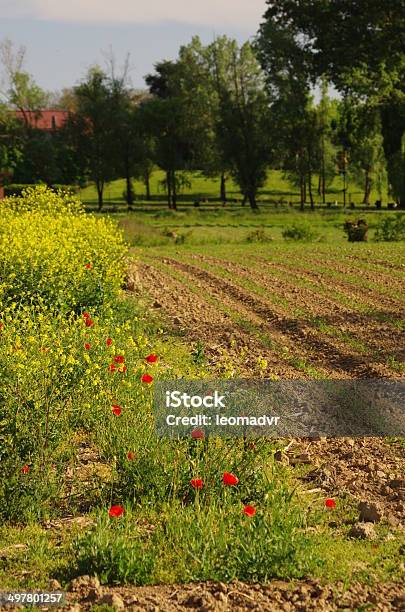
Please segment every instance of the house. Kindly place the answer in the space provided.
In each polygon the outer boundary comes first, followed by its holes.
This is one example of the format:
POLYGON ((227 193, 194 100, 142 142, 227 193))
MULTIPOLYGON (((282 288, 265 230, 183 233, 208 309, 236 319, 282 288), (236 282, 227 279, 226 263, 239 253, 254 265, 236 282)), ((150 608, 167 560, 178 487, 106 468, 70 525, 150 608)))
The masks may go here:
POLYGON ((35 111, 27 110, 19 110, 15 111, 16 118, 21 120, 28 125, 33 128, 50 131, 53 131, 61 128, 67 120, 69 115, 68 111, 57 109, 46 109, 35 111))
MULTIPOLYGON (((52 132, 61 128, 67 120, 69 116, 69 112, 64 110, 56 109, 46 109, 35 111, 27 110, 18 110, 14 111, 15 117, 20 120, 26 125, 41 130, 52 132)), ((0 199, 4 199, 4 187, 3 182, 5 177, 0 172, 0 199)))

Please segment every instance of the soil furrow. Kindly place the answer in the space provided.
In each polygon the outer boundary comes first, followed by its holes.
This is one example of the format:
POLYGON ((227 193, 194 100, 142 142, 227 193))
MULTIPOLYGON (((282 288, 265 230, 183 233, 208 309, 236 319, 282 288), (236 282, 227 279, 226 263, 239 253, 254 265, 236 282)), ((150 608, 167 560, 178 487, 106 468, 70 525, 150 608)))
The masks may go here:
POLYGON ((388 312, 401 310, 403 303, 403 299, 390 296, 376 292, 372 289, 362 288, 324 272, 312 272, 291 264, 282 264, 260 258, 260 263, 267 268, 273 269, 277 269, 299 279, 307 280, 310 282, 333 292, 339 291, 344 298, 371 306, 380 312, 388 311, 388 312))
POLYGON ((252 374, 253 366, 259 358, 265 358, 268 364, 268 374, 286 378, 302 378, 302 372, 280 359, 276 352, 270 350, 256 341, 254 337, 239 327, 225 314, 205 300, 191 291, 186 286, 169 275, 162 272, 152 265, 142 263, 139 283, 155 301, 155 307, 162 308, 164 312, 170 319, 174 326, 181 329, 191 342, 200 341, 204 343, 204 350, 214 366, 218 365, 223 355, 222 351, 226 351, 235 359, 243 374, 252 374), (243 348, 247 350, 247 354, 242 363, 238 351, 243 348))
MULTIPOLYGON (((379 360, 384 360, 391 355, 401 359, 403 355, 403 333, 389 324, 371 319, 368 315, 351 311, 348 307, 336 302, 323 294, 316 293, 305 287, 298 287, 291 282, 281 279, 276 276, 271 277, 251 267, 240 266, 232 262, 206 256, 197 256, 192 257, 201 262, 219 267, 228 273, 255 283, 276 297, 281 296, 274 302, 288 301, 286 308, 295 309, 306 312, 310 315, 305 318, 307 324, 313 327, 321 317, 323 324, 335 327, 337 332, 352 336, 353 343, 358 342, 359 346, 366 342, 369 350, 378 355, 379 360)), ((389 313, 394 317, 399 317, 399 313, 389 313)))
POLYGON ((201 281, 203 290, 215 291, 225 299, 232 300, 234 305, 243 306, 264 320, 265 326, 286 336, 295 342, 299 342, 300 350, 303 349, 311 354, 311 363, 318 364, 344 376, 364 378, 371 377, 392 376, 388 369, 380 364, 372 364, 369 359, 363 358, 341 346, 339 342, 326 339, 312 329, 303 321, 299 319, 285 316, 285 313, 276 308, 267 301, 261 300, 248 294, 239 287, 197 267, 190 264, 182 263, 174 259, 162 258, 162 262, 176 267, 201 281))

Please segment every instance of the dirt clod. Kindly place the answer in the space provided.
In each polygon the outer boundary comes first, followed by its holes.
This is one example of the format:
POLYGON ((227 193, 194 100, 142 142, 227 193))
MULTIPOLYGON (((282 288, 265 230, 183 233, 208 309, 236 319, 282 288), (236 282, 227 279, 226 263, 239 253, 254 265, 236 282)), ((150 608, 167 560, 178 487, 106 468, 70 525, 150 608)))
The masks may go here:
POLYGON ((379 523, 383 516, 383 511, 381 506, 378 502, 373 502, 361 501, 358 506, 359 514, 360 521, 375 523, 379 523))
POLYGON ((98 600, 98 604, 102 605, 106 605, 111 607, 115 610, 120 610, 125 609, 125 605, 123 600, 118 594, 114 593, 108 593, 98 600))
POLYGON ((372 523, 368 522, 369 523, 356 523, 350 530, 348 535, 352 538, 359 539, 365 539, 374 540, 377 536, 372 523))

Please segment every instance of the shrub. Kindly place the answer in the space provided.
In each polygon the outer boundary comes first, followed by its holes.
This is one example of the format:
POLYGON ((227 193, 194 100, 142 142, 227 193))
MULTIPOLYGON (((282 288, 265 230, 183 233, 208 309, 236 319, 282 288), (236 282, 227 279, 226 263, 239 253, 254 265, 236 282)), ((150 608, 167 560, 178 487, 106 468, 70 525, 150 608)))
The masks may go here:
POLYGON ((0 276, 2 280, 0 287, 0 302, 4 305, 14 302, 21 304, 41 303, 51 305, 58 310, 80 312, 84 309, 101 306, 116 297, 123 280, 125 247, 120 233, 111 221, 85 215, 80 203, 74 196, 58 194, 44 186, 26 189, 21 197, 6 198, 0 205, 0 276))
POLYGON ((394 241, 401 241, 405 240, 405 216, 399 213, 394 216, 387 216, 381 219, 376 227, 376 230, 374 238, 377 241, 385 241, 389 242, 394 241))
POLYGON ((367 241, 368 235, 368 223, 364 220, 360 219, 357 221, 353 221, 347 220, 344 224, 344 231, 347 233, 349 242, 358 242, 367 241))
POLYGON ((261 228, 259 228, 249 233, 246 238, 247 242, 251 242, 252 243, 256 242, 263 243, 269 242, 273 240, 271 236, 270 236, 261 228))
POLYGON ((288 226, 283 230, 282 235, 285 240, 295 241, 310 242, 319 239, 319 234, 313 230, 309 224, 299 223, 293 223, 292 225, 288 226))
MULTIPOLYGON (((20 196, 28 189, 32 189, 34 186, 30 184, 20 184, 16 183, 14 184, 10 184, 5 186, 4 191, 6 196, 20 196)), ((76 186, 59 184, 52 185, 52 189, 56 191, 60 191, 64 193, 75 193, 79 190, 76 186)))

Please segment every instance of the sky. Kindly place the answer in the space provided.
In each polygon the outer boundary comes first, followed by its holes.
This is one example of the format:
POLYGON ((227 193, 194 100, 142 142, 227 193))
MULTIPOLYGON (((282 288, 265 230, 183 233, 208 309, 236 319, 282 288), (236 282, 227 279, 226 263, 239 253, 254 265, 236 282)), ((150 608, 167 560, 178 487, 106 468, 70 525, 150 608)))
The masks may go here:
POLYGON ((163 59, 175 59, 180 45, 189 43, 193 35, 199 35, 204 43, 210 43, 215 36, 225 34, 243 42, 254 36, 257 31, 266 7, 266 0, 0 0, 0 40, 7 38, 16 44, 26 46, 26 68, 33 76, 38 84, 46 90, 54 91, 77 84, 92 64, 105 65, 105 55, 112 49, 118 65, 123 64, 126 54, 130 53, 131 79, 134 87, 145 87, 143 77, 152 70, 155 63, 163 59))

